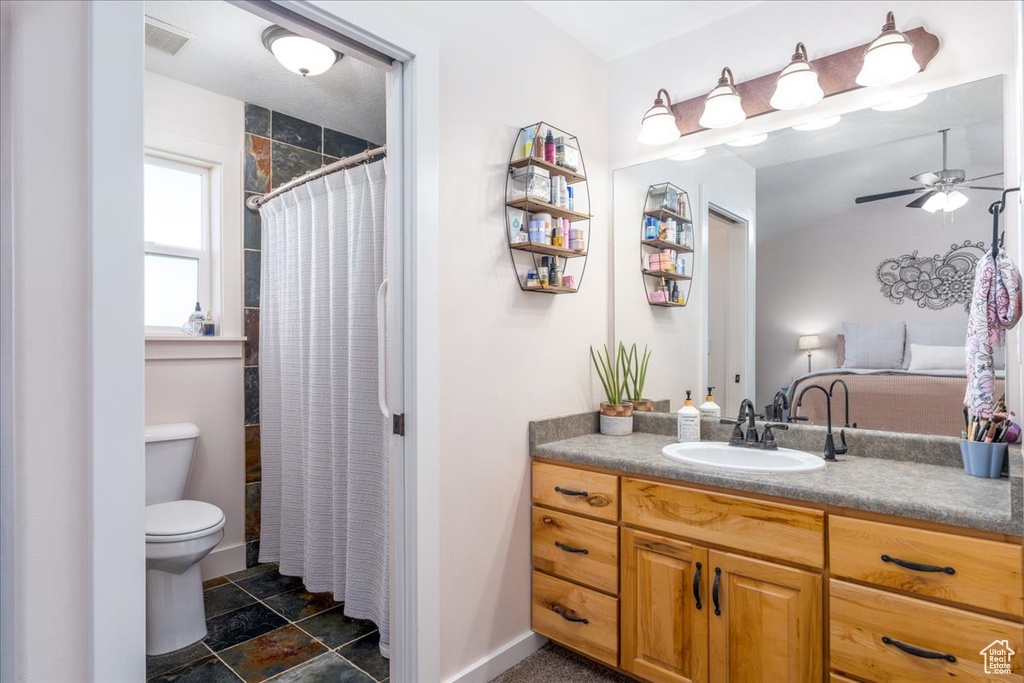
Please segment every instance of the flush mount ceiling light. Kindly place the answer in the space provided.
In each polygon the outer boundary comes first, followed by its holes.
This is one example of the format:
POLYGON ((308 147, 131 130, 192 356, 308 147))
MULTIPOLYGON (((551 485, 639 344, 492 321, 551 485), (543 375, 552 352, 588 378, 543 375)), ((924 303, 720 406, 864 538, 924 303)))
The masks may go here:
POLYGON ((770 106, 778 110, 793 110, 808 107, 822 100, 824 93, 818 82, 818 74, 808 62, 806 48, 801 41, 796 47, 790 63, 780 74, 777 81, 775 91, 770 101, 770 106))
POLYGON ((868 47, 864 56, 863 66, 856 78, 856 84, 863 86, 885 86, 905 80, 918 73, 921 69, 913 54, 913 45, 904 34, 895 29, 894 13, 888 11, 886 21, 882 28, 882 32, 868 47))
POLYGON ((938 191, 930 197, 924 204, 922 208, 930 213, 934 213, 938 211, 950 212, 954 211, 963 206, 968 202, 968 196, 957 190, 938 191))
POLYGON ((670 160, 681 161, 687 161, 696 159, 702 157, 706 152, 706 148, 701 148, 694 150, 686 151, 671 155, 667 158, 670 160))
POLYGON ((666 90, 660 89, 657 94, 653 106, 643 115, 641 131, 638 137, 638 142, 647 145, 663 145, 679 139, 679 131, 675 122, 675 117, 671 110, 671 98, 666 90))
POLYGON ((876 111, 888 112, 893 111, 897 111, 913 107, 923 102, 927 97, 927 92, 922 94, 873 106, 872 109, 876 111))
POLYGON ((286 69, 303 76, 312 76, 324 73, 342 58, 342 54, 314 40, 296 34, 280 26, 272 25, 263 32, 262 41, 264 45, 286 69))
POLYGON ((762 134, 730 141, 726 143, 728 146, 737 147, 747 147, 756 145, 768 140, 768 133, 762 133, 762 134))
POLYGON ((699 125, 709 129, 728 128, 742 123, 746 118, 746 114, 743 109, 740 96, 734 84, 733 75, 730 68, 726 67, 722 70, 722 74, 716 86, 707 96, 703 113, 699 120, 699 125))
POLYGON ((839 123, 842 116, 836 115, 835 116, 827 117, 810 121, 792 126, 793 130, 804 131, 813 131, 825 129, 833 126, 839 123))

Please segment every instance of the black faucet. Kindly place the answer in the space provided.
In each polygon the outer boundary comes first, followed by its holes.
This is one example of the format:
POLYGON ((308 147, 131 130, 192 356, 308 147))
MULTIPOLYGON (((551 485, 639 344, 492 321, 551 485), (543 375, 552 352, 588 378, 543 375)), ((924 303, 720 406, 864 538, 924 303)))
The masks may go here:
POLYGON ((747 422, 747 428, 745 436, 746 443, 751 444, 758 442, 758 433, 755 424, 755 410, 751 400, 745 398, 741 403, 737 420, 737 424, 739 427, 746 418, 747 422))
MULTIPOLYGON (((829 390, 829 394, 834 396, 834 391, 837 384, 841 385, 844 389, 845 417, 844 426, 846 428, 851 428, 850 417, 849 388, 845 381, 840 378, 836 378, 830 385, 829 390)), ((856 427, 856 423, 852 426, 856 427)))
POLYGON ((827 421, 827 433, 824 451, 825 461, 836 461, 836 454, 845 454, 848 449, 845 440, 845 430, 841 430, 840 435, 840 439, 841 445, 837 448, 835 445, 832 430, 832 393, 819 385, 814 384, 804 387, 797 397, 796 406, 801 407, 804 394, 811 389, 817 389, 823 392, 826 399, 827 421))
POLYGON ((780 421, 784 419, 783 412, 789 410, 789 403, 787 393, 780 389, 773 398, 772 407, 772 414, 771 418, 774 420, 780 421))

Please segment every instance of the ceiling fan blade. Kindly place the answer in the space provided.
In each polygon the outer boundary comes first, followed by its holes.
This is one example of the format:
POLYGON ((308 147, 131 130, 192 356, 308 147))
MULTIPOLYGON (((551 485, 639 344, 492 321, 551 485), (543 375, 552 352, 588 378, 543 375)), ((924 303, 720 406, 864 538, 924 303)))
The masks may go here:
POLYGON ((926 172, 910 177, 911 180, 930 186, 938 182, 941 179, 938 175, 932 172, 926 172))
POLYGON ((938 192, 935 190, 931 190, 920 197, 911 202, 907 204, 907 208, 922 208, 927 201, 938 192))
POLYGON ((917 188, 913 189, 908 189, 858 197, 854 200, 857 204, 908 195, 925 191, 927 188, 917 188))
POLYGON ((987 175, 981 176, 963 181, 968 183, 993 177, 1005 175, 1001 172, 995 173, 987 175))
POLYGON ((996 187, 980 186, 961 185, 957 188, 964 189, 987 190, 1000 192, 1005 188, 996 187))

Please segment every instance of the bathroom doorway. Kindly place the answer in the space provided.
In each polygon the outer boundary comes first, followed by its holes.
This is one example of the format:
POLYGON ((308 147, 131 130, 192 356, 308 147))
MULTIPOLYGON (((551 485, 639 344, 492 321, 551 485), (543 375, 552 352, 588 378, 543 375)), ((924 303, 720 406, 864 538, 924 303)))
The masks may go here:
POLYGON ((713 205, 708 208, 707 231, 707 264, 705 282, 707 297, 707 332, 705 340, 707 385, 715 387, 716 401, 727 414, 740 404, 744 398, 752 397, 753 385, 753 369, 748 356, 748 336, 753 327, 750 292, 749 238, 747 221, 727 211, 713 205))

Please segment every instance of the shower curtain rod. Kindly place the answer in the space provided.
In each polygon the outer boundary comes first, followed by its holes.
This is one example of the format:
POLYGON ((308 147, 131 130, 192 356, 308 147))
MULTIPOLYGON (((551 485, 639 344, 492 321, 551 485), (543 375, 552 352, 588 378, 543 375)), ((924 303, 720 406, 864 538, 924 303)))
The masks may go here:
POLYGON ((386 153, 386 145, 381 146, 355 155, 344 158, 298 177, 263 195, 252 195, 246 201, 247 207, 254 211, 258 210, 263 204, 280 195, 294 188, 321 177, 350 167, 372 158, 386 153))

